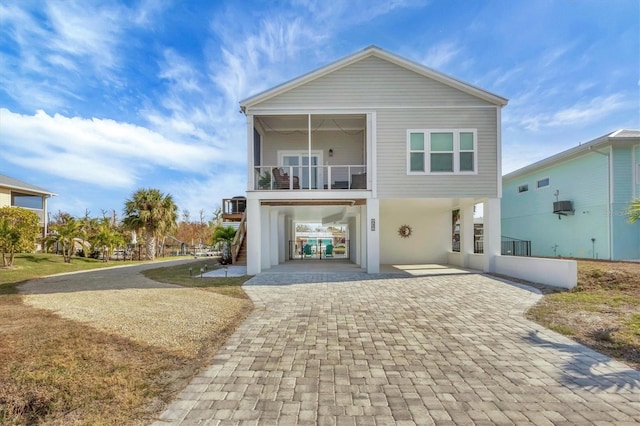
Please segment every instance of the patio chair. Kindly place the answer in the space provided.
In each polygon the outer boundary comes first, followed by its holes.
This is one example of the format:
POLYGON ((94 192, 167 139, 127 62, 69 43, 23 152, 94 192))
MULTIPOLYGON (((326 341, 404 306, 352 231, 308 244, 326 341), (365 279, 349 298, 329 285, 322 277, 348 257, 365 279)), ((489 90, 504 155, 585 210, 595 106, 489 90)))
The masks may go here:
POLYGON ((333 252, 334 246, 330 244, 327 244, 325 248, 325 257, 333 257, 333 252))
POLYGON ((303 248, 304 253, 304 257, 312 257, 313 253, 312 254, 312 249, 311 245, 307 244, 305 244, 303 248))
MULTIPOLYGON (((272 171, 273 176, 275 185, 275 189, 289 189, 291 188, 290 184, 291 180, 287 173, 282 172, 280 168, 273 168, 272 171)), ((298 176, 293 176, 293 189, 300 189, 299 180, 298 176)))

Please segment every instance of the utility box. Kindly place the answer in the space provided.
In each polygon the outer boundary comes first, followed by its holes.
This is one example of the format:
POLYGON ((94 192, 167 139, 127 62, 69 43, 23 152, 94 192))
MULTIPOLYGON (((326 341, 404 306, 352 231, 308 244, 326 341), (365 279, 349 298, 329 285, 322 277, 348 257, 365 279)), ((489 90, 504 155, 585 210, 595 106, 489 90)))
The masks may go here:
POLYGON ((553 203, 553 212, 554 214, 565 215, 574 215, 575 210, 573 208, 572 201, 556 201, 554 202, 553 203))

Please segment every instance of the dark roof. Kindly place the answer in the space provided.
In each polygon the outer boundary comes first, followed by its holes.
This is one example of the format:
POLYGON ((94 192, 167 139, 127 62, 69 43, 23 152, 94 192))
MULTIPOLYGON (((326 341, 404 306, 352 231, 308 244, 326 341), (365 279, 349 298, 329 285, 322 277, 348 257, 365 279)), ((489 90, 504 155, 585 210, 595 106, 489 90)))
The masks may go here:
POLYGON ((51 196, 57 195, 52 192, 42 188, 19 180, 2 174, 0 174, 0 187, 7 187, 13 189, 27 191, 41 194, 51 196))

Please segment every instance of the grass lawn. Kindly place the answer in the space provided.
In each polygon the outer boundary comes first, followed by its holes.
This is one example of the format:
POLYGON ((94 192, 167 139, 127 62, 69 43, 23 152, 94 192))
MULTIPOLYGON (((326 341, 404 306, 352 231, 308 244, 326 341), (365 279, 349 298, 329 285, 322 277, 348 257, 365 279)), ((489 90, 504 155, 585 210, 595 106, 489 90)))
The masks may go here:
MULTIPOLYGON (((55 424, 98 424, 103 425, 148 424, 201 367, 207 363, 237 324, 233 324, 218 339, 209 337, 197 357, 183 356, 97 329, 82 323, 66 319, 48 310, 39 309, 26 305, 17 290, 18 283, 29 279, 66 271, 73 271, 125 264, 121 261, 113 261, 106 264, 97 260, 73 258, 71 266, 64 264, 61 257, 50 255, 22 255, 17 257, 15 270, 0 269, 0 425, 55 424)), ((219 281, 206 290, 219 291, 237 297, 246 297, 240 286, 248 277, 229 282, 219 281)), ((175 271, 171 268, 161 268, 164 280, 180 280, 183 270, 175 271)), ((238 322, 244 317, 239 314, 238 322)))
POLYGON ((0 284, 16 283, 40 277, 62 273, 71 272, 130 264, 139 264, 145 262, 137 261, 117 261, 103 262, 102 260, 87 258, 73 257, 70 264, 64 263, 62 255, 46 254, 16 254, 13 268, 0 268, 0 284))
POLYGON ((196 287, 228 296, 240 298, 247 298, 246 293, 242 290, 241 285, 250 278, 246 276, 236 277, 206 277, 200 278, 200 269, 207 266, 207 270, 211 270, 212 260, 201 260, 199 261, 173 267, 167 267, 143 271, 145 276, 156 281, 180 285, 188 287, 196 287), (191 273, 188 268, 192 268, 191 273))
POLYGON ((570 291, 545 295, 543 300, 527 312, 527 317, 551 329, 563 334, 600 352, 622 361, 635 368, 640 370, 640 263, 593 261, 578 260, 578 286, 570 291))

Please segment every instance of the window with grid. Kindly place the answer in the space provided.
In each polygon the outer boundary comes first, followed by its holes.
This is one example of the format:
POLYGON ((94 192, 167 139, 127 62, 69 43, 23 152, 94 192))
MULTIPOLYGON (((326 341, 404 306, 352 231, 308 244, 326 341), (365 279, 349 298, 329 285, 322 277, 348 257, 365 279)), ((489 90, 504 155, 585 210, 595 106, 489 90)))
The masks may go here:
POLYGON ((407 167, 408 174, 419 174, 460 173, 464 174, 477 172, 476 135, 476 130, 450 130, 409 130, 407 141, 408 150, 407 167))

